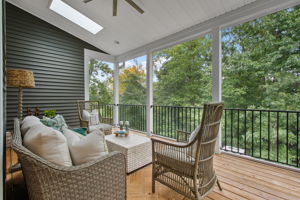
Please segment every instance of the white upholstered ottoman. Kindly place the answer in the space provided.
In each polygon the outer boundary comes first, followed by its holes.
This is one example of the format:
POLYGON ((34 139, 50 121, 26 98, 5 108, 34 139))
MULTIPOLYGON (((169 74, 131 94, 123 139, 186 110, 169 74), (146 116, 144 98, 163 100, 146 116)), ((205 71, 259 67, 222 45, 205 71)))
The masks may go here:
POLYGON ((151 144, 152 146, 151 140, 147 137, 142 136, 134 134, 130 134, 127 136, 115 136, 115 134, 111 134, 106 136, 105 137, 109 151, 119 151, 123 153, 125 155, 126 159, 127 169, 127 173, 129 173, 146 165, 152 162, 152 149, 151 144))

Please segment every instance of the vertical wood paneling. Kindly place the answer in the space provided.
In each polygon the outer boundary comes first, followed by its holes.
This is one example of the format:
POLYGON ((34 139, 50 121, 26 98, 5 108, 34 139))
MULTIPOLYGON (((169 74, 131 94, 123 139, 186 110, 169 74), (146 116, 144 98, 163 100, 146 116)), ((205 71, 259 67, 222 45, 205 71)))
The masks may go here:
MULTIPOLYGON (((24 89, 24 98, 23 109, 25 113, 27 106, 34 110, 37 106, 42 111, 46 109, 53 109, 64 116, 69 126, 79 126, 76 104, 76 100, 84 100, 84 48, 100 51, 94 47, 75 37, 51 25, 28 13, 10 4, 7 4, 7 35, 6 39, 7 43, 7 68, 17 68, 30 70, 34 72, 36 87, 31 89, 24 89)), ((17 109, 17 88, 7 88, 7 128, 12 128, 13 122, 13 118, 16 117, 17 109)))

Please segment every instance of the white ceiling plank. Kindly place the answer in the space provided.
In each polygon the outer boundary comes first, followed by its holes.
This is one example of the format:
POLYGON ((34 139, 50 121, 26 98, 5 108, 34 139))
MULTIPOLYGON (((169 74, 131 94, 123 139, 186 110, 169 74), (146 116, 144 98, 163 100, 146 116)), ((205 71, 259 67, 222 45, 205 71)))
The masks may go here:
POLYGON ((168 36, 135 49, 120 55, 116 57, 116 60, 125 60, 133 58, 137 55, 141 55, 145 52, 157 51, 186 41, 191 40, 204 35, 210 32, 213 28, 217 27, 224 28, 242 23, 268 14, 300 4, 300 0, 288 0, 284 1, 278 0, 260 0, 255 3, 249 4, 245 6, 228 13, 226 13, 218 17, 209 20, 168 36))
MULTIPOLYGON (((77 10, 104 27, 98 34, 94 35, 50 10, 49 7, 51 0, 8 0, 8 1, 30 13, 67 32, 93 45, 114 56, 122 55, 124 56, 149 47, 154 48, 155 45, 166 44, 169 42, 180 41, 190 38, 202 32, 207 32, 203 28, 199 29, 200 26, 208 27, 209 22, 222 16, 243 8, 243 7, 268 4, 271 6, 277 4, 285 4, 288 2, 296 2, 296 0, 287 0, 283 1, 277 0, 133 0, 145 11, 144 15, 139 13, 123 0, 118 0, 118 12, 116 17, 112 17, 112 0, 94 0, 86 4, 79 0, 63 0, 77 10), (197 30, 200 32, 196 34, 190 30, 197 30), (118 45, 113 42, 116 40, 120 42, 118 45), (157 41, 167 40, 163 42, 157 42, 157 41)), ((244 14, 240 14, 235 18, 229 18, 230 21, 219 20, 224 24, 232 24, 244 20, 244 18, 238 19, 244 14)))

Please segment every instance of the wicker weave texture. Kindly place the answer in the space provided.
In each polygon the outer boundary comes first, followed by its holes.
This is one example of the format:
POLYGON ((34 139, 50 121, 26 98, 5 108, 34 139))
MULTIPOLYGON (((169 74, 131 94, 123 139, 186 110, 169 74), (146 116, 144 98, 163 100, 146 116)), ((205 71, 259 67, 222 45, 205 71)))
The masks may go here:
MULTIPOLYGON (((203 115, 200 127, 193 140, 186 143, 174 143, 163 141, 156 139, 152 139, 153 151, 153 172, 152 189, 155 193, 155 180, 173 189, 179 193, 191 199, 202 199, 212 190, 217 182, 220 189, 221 189, 216 176, 213 166, 213 158, 215 151, 215 146, 217 139, 222 114, 224 105, 223 103, 212 103, 204 105, 203 115)), ((187 136, 176 136, 181 141, 187 140, 189 134, 180 130, 177 134, 184 134, 187 136)))
POLYGON ((112 152, 98 159, 78 166, 66 167, 59 166, 47 161, 31 152, 22 145, 19 123, 18 119, 15 119, 15 132, 13 138, 13 148, 17 153, 21 163, 30 199, 35 200, 84 200, 89 199, 94 200, 122 200, 126 199, 126 165, 124 154, 117 152, 112 152))
POLYGON ((123 139, 126 141, 130 142, 130 144, 124 145, 120 144, 117 140, 113 140, 113 138, 117 136, 111 135, 106 137, 106 140, 108 147, 109 151, 117 151, 121 152, 125 155, 126 159, 127 173, 129 173, 146 165, 152 162, 152 150, 151 152, 152 146, 151 141, 149 138, 132 134, 128 136, 129 137, 134 137, 134 139, 132 140, 127 140, 127 137, 122 137, 118 137, 117 139, 123 139), (110 137, 109 140, 107 137, 110 137), (141 144, 141 140, 143 141, 141 144))

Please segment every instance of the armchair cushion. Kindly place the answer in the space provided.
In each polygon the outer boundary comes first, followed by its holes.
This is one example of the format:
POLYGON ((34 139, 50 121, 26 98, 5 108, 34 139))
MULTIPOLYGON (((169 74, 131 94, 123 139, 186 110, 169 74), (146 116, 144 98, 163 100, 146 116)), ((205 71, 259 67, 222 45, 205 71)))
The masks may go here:
POLYGON ((113 127, 111 125, 107 124, 99 123, 101 124, 89 126, 89 131, 91 132, 95 130, 101 130, 106 131, 104 130, 109 130, 113 127))
POLYGON ((189 138, 189 142, 193 141, 197 135, 200 129, 200 124, 191 134, 189 138))
POLYGON ((104 155, 108 154, 108 149, 105 141, 104 134, 98 130, 96 130, 87 135, 88 136, 81 137, 75 132, 69 129, 65 128, 63 128, 63 132, 67 140, 72 159, 72 160, 75 165, 79 165, 99 158, 104 155))
POLYGON ((62 133, 58 131, 46 126, 42 124, 38 124, 29 128, 29 129, 25 135, 23 140, 24 146, 34 153, 47 160, 56 164, 63 166, 72 166, 72 163, 70 155, 66 138, 64 137, 62 133))
POLYGON ((193 171, 193 166, 195 162, 195 159, 189 155, 189 154, 186 150, 188 149, 181 149, 167 146, 164 148, 160 150, 162 151, 156 152, 156 157, 158 162, 161 164, 170 168, 177 169, 175 170, 180 171, 189 172, 188 175, 191 175, 193 171))

